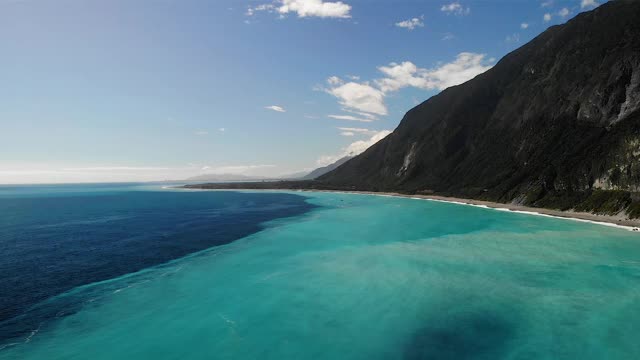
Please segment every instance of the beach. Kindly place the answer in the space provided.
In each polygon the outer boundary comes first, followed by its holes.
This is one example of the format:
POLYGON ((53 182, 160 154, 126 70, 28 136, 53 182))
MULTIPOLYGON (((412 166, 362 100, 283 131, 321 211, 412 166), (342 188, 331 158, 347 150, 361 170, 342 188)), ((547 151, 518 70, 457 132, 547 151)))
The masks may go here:
POLYGON ((598 214, 585 212, 567 211, 536 207, 532 207, 514 204, 494 202, 482 200, 433 195, 406 194, 390 192, 354 191, 315 189, 298 189, 294 188, 288 189, 283 188, 277 189, 240 187, 227 189, 220 187, 207 187, 213 184, 202 184, 203 187, 194 186, 192 185, 187 188, 191 189, 229 191, 236 191, 240 190, 249 191, 280 191, 303 192, 325 192, 398 197, 425 200, 447 202, 480 207, 503 211, 509 211, 526 214, 540 216, 547 216, 585 222, 595 223, 607 226, 623 228, 627 230, 640 232, 640 219, 630 219, 624 214, 612 215, 598 214))

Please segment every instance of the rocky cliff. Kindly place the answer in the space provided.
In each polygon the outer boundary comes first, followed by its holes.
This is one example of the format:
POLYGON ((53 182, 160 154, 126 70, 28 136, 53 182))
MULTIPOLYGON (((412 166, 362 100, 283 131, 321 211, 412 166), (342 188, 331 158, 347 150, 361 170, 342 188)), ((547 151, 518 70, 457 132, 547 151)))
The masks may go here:
POLYGON ((507 55, 488 71, 463 84, 449 88, 407 112, 395 131, 362 154, 317 180, 325 186, 363 190, 434 193, 546 207, 614 212, 624 210, 633 212, 640 181, 640 1, 617 0, 607 3, 592 11, 580 14, 564 25, 553 26, 527 44, 507 55))

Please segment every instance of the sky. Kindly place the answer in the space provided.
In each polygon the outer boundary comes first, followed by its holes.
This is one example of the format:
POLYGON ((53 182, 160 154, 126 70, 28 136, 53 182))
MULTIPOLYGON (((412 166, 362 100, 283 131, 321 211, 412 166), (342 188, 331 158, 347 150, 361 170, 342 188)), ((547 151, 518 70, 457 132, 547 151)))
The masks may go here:
POLYGON ((484 0, 480 1, 356 0, 255 0, 0 0, 0 183, 44 183, 174 180, 207 173, 276 177, 314 169, 349 155, 358 154, 396 128, 406 111, 449 86, 459 84, 491 68, 501 58, 553 25, 562 24, 579 13, 593 9, 605 0, 484 0))

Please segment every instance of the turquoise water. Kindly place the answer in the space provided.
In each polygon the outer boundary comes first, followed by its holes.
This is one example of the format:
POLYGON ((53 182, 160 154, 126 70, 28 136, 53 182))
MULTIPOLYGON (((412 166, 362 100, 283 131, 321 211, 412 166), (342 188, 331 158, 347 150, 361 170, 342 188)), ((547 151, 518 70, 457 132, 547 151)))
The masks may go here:
POLYGON ((302 193, 315 208, 298 216, 270 221, 263 230, 225 245, 217 246, 140 272, 74 290, 101 294, 72 315, 63 316, 25 341, 0 350, 0 359, 577 359, 640 359, 640 235, 628 231, 592 224, 413 199, 326 193, 302 193))

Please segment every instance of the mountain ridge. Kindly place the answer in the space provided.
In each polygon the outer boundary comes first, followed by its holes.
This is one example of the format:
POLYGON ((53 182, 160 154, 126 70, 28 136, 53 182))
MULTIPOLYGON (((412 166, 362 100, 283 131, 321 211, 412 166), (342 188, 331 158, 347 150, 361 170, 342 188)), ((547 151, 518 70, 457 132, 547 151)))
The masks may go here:
POLYGON ((408 111, 394 132, 345 165, 317 179, 332 186, 374 191, 395 191, 433 193, 547 207, 569 208, 580 204, 595 190, 637 191, 640 184, 640 139, 638 132, 640 97, 640 25, 640 2, 618 0, 581 14, 563 25, 552 26, 528 43, 503 57, 492 69, 463 84, 448 88, 408 111))

